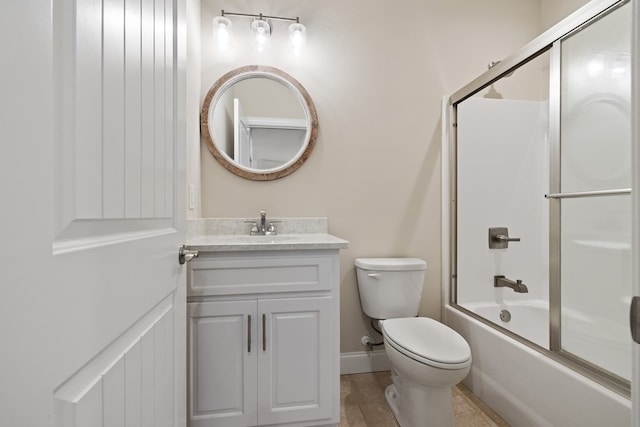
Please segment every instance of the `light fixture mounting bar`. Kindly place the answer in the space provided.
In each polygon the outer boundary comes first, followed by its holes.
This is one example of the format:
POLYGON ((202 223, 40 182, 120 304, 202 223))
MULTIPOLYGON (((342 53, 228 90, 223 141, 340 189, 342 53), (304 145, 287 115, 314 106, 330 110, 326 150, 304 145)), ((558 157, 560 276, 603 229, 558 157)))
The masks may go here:
POLYGON ((221 14, 223 16, 233 16, 246 17, 259 18, 260 20, 264 19, 268 19, 284 21, 290 21, 294 22, 299 23, 299 17, 292 18, 264 15, 262 13, 258 14, 250 14, 230 12, 226 12, 222 9, 221 14))

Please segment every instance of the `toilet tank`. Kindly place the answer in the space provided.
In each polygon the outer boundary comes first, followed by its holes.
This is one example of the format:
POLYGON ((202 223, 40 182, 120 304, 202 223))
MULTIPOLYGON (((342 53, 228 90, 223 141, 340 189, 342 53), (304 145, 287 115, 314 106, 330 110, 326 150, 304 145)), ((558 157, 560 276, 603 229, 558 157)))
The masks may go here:
POLYGON ((356 258, 355 262, 359 294, 363 311, 369 317, 375 319, 385 319, 417 316, 424 283, 424 276, 427 265, 425 261, 417 258, 356 258))

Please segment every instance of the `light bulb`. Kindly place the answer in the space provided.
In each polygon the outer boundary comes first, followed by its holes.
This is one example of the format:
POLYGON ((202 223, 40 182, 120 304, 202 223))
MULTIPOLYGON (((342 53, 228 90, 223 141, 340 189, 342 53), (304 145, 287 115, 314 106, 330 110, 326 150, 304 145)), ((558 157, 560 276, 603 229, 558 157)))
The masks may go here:
POLYGON ((289 26, 289 35, 290 45, 295 49, 299 48, 305 44, 306 40, 306 27, 302 24, 298 23, 294 23, 289 26))
POLYGON ((227 18, 222 16, 217 16, 213 18, 213 25, 214 37, 221 48, 225 48, 231 46, 231 29, 232 25, 231 21, 227 18))
POLYGON ((266 20, 258 19, 254 19, 251 24, 251 29, 253 36, 255 40, 259 46, 263 46, 267 42, 270 37, 271 33, 271 29, 269 24, 266 20))

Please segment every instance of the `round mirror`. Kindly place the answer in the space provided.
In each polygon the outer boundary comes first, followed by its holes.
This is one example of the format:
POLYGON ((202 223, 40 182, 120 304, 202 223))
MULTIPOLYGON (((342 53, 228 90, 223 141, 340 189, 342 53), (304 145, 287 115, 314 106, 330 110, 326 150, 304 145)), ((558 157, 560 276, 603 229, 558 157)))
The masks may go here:
POLYGON ((300 167, 310 155, 316 140, 318 124, 316 109, 309 95, 299 82, 281 70, 271 67, 254 65, 242 67, 227 73, 215 82, 205 97, 201 111, 201 131, 208 148, 216 160, 229 171, 241 177, 254 180, 273 180, 289 175, 300 167))

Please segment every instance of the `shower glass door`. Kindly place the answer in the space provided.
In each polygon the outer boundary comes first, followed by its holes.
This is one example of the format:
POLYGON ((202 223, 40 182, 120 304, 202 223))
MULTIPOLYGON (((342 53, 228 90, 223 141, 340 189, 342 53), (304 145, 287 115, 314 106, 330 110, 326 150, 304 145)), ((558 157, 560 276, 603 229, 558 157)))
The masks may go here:
POLYGON ((543 196, 549 187, 548 144, 549 91, 549 51, 546 49, 457 105, 457 226, 456 305, 496 325, 545 349, 549 349, 549 279, 548 202, 543 196), (489 243, 489 228, 507 228, 510 237, 520 239, 503 248, 492 248, 489 243), (501 276, 515 285, 519 279, 526 288, 496 287, 496 278, 501 276))
POLYGON ((452 305, 624 395, 630 390, 632 341, 628 330, 631 298, 631 2, 613 2, 592 15, 582 17, 572 26, 546 36, 508 58, 498 68, 483 75, 451 96, 452 170, 452 305), (488 230, 498 227, 509 230, 502 234, 518 240, 497 248, 488 230))
POLYGON ((560 305, 552 309, 552 323, 559 324, 559 333, 552 333, 552 349, 576 358, 579 363, 600 367, 625 380, 631 379, 631 342, 628 329, 628 319, 631 291, 631 134, 630 114, 631 74, 631 4, 626 4, 555 43, 560 63, 559 86, 559 142, 556 146, 556 177, 552 179, 552 192, 558 192, 549 195, 552 231, 551 258, 560 260, 551 269, 552 293, 560 299, 560 305))

